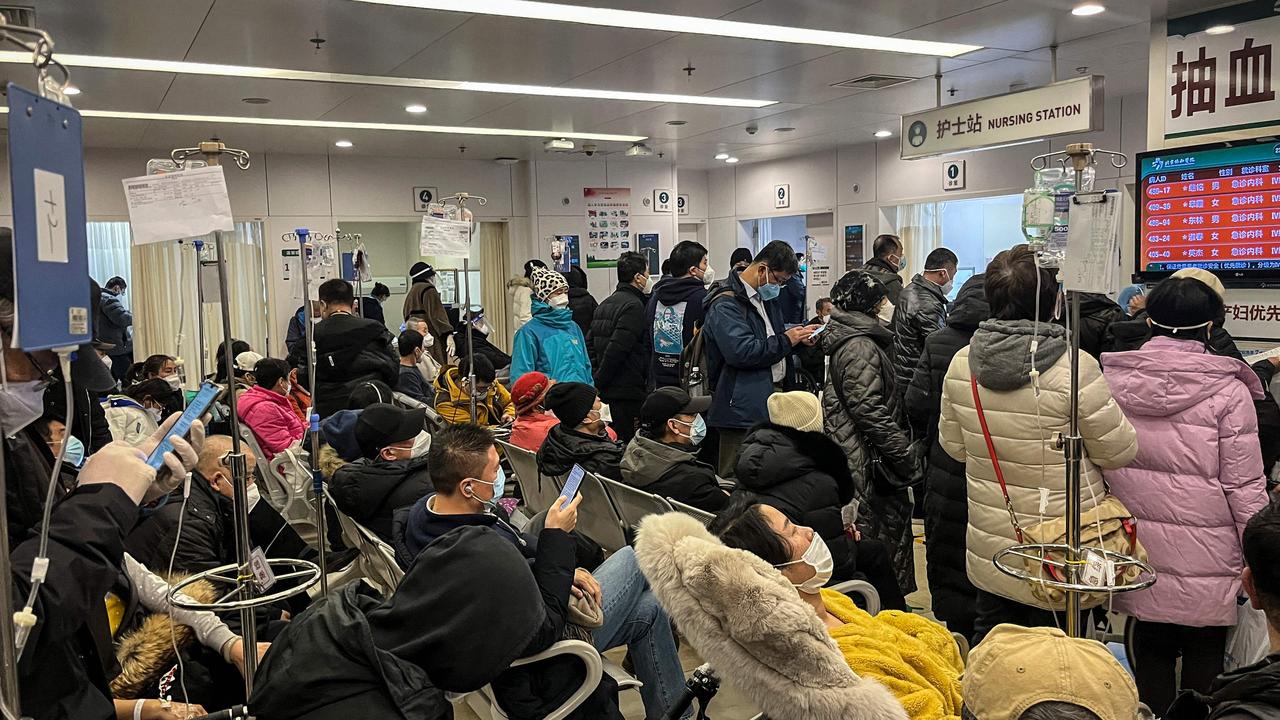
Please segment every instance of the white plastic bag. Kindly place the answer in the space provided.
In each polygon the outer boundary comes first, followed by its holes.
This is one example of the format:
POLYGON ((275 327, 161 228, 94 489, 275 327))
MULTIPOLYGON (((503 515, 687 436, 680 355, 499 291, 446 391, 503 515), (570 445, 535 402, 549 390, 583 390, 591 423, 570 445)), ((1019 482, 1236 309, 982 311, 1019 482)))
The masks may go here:
POLYGON ((1259 662, 1267 656, 1270 646, 1266 618, 1262 610, 1253 609, 1248 599, 1241 599, 1238 605, 1236 626, 1229 633, 1224 662, 1225 670, 1229 672, 1259 662))

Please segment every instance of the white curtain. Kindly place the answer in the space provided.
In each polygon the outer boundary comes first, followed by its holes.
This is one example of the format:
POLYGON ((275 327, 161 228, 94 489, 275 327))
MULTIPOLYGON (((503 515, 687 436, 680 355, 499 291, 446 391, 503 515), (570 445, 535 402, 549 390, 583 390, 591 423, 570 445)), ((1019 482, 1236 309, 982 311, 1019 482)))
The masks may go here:
MULTIPOLYGON (((88 256, 90 276, 103 287, 111 277, 122 277, 130 289, 133 285, 132 269, 130 261, 131 239, 129 222, 87 222, 88 256)), ((129 292, 121 298, 126 307, 132 307, 129 292)))
POLYGON ((896 229, 903 243, 908 262, 905 274, 908 279, 923 269, 926 257, 934 249, 942 245, 942 202, 928 202, 897 207, 896 229))

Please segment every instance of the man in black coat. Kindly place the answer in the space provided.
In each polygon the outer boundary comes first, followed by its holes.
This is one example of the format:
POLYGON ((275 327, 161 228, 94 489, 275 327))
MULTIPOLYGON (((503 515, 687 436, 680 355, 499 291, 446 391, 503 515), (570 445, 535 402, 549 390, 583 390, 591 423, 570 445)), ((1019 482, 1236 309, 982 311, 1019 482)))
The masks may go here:
POLYGON ((954 460, 942 449, 937 440, 943 380, 955 354, 968 344, 979 324, 991 316, 984 292, 985 275, 972 276, 962 287, 948 313, 946 326, 930 335, 926 340, 905 403, 914 436, 929 439, 929 452, 924 501, 926 568, 935 615, 953 631, 971 638, 975 616, 976 590, 967 577, 965 553, 968 513, 965 465, 954 460))
POLYGON ((648 360, 645 317, 646 296, 645 291, 649 277, 647 259, 638 252, 625 252, 618 258, 617 271, 619 281, 616 291, 597 307, 586 338, 588 350, 594 371, 594 383, 603 401, 609 404, 614 428, 622 442, 628 442, 635 433, 641 405, 646 395, 648 360))
MULTIPOLYGON (((1097 359, 1106 349, 1106 339, 1108 330, 1115 322, 1127 321, 1127 316, 1115 302, 1105 295, 1094 293, 1080 293, 1081 306, 1080 311, 1080 349, 1097 359)), ((1063 315, 1060 324, 1066 325, 1066 306, 1064 302, 1063 315)))
POLYGON ((390 289, 384 284, 376 281, 371 292, 372 293, 359 299, 359 316, 381 323, 385 325, 385 316, 382 304, 390 297, 390 289))
POLYGON ((667 387, 656 390, 644 403, 640 414, 642 427, 626 447, 621 464, 623 482, 647 492, 684 503, 709 512, 717 512, 727 503, 728 496, 713 468, 697 459, 697 446, 705 439, 706 427, 702 414, 710 407, 710 397, 692 398, 681 388, 667 387))
POLYGON ((365 408, 356 421, 354 433, 363 455, 361 459, 337 468, 330 482, 330 491, 337 508, 387 542, 391 543, 393 514, 397 509, 408 506, 433 491, 426 457, 431 437, 425 433, 425 409, 407 410, 391 404, 377 403, 365 408))
MULTIPOLYGON (((708 250, 702 245, 693 241, 681 241, 673 249, 664 267, 671 273, 655 285, 646 309, 646 345, 653 350, 648 371, 649 387, 656 388, 681 385, 681 357, 704 318, 703 305, 711 272, 708 263, 708 250)), ((747 252, 747 263, 751 256, 747 252)))
POLYGON ((563 273, 569 286, 568 293, 568 307, 571 312, 573 321, 579 326, 585 337, 588 332, 598 304, 589 291, 587 275, 581 267, 574 264, 567 273, 563 273))
POLYGON ((947 296, 953 284, 958 262, 957 256, 947 248, 939 247, 930 252, 926 259, 923 272, 915 276, 894 302, 895 308, 890 329, 894 336, 894 371, 897 379, 896 390, 901 398, 910 385, 927 336, 941 326, 946 312, 947 296))
MULTIPOLYGON (((354 292, 348 281, 335 278, 324 282, 319 289, 322 319, 313 330, 316 376, 314 407, 322 419, 346 407, 351 390, 363 380, 380 380, 393 388, 398 384, 398 358, 391 348, 392 336, 383 324, 353 315, 354 292)), ((288 362, 302 372, 307 366, 305 337, 290 348, 288 362)))
POLYGON ((601 416, 602 404, 593 387, 584 383, 556 383, 546 394, 543 405, 560 419, 560 423, 551 428, 537 454, 537 461, 541 473, 548 477, 562 477, 572 470, 573 465, 578 464, 589 472, 621 482, 620 465, 624 448, 623 444, 611 439, 606 432, 606 424, 601 416))
MULTIPOLYGON (((808 378, 802 378, 800 385, 816 393, 825 384, 825 357, 821 348, 817 346, 800 345, 796 352, 801 368, 808 378)), ((808 321, 807 325, 814 326, 825 325, 834 307, 831 297, 824 297, 817 300, 815 304, 816 315, 808 321)))
POLYGON ((873 244, 873 256, 862 269, 871 274, 884 285, 889 302, 896 306, 904 285, 901 272, 906 266, 903 244, 898 236, 883 234, 876 238, 873 244))

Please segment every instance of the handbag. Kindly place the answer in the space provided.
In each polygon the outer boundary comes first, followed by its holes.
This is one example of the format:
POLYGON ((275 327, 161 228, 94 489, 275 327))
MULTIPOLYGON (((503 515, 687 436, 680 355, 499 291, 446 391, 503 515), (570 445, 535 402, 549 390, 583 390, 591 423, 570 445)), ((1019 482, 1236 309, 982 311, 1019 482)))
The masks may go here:
MULTIPOLYGON (((1081 526, 1080 543, 1081 549, 1100 548, 1146 562, 1147 554, 1137 537, 1137 521, 1120 500, 1107 491, 1103 497, 1089 512, 1093 521, 1081 526)), ((970 382, 976 411, 987 448, 1018 544, 1067 544, 1066 518, 1053 518, 1023 527, 1017 519, 982 406, 976 377, 972 376, 970 382)), ((1061 568, 1048 560, 1064 565, 1067 561, 1065 552, 1054 550, 1044 552, 1044 560, 1023 559, 1029 572, 1037 573, 1043 578, 1065 583, 1066 575, 1061 568)), ((1067 591, 1041 583, 1031 582, 1033 596, 1059 610, 1064 609, 1067 591)), ((1137 579, 1142 571, 1138 565, 1126 565, 1115 570, 1110 584, 1121 585, 1137 579)), ((1088 609, 1105 603, 1110 597, 1110 592, 1080 593, 1081 609, 1088 609)))
POLYGON ((584 593, 580 598, 570 593, 567 616, 562 639, 581 640, 588 643, 592 642, 592 630, 602 627, 604 620, 603 609, 596 603, 594 598, 584 593))

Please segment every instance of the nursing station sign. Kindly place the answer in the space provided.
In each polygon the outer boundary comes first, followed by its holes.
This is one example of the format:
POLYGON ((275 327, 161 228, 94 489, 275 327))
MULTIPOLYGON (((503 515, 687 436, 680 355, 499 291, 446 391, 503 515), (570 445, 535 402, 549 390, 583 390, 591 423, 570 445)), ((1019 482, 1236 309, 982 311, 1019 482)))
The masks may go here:
POLYGON ((1035 88, 946 106, 903 116, 900 137, 901 159, 912 159, 985 148, 1062 135, 1103 130, 1104 117, 1103 77, 1086 76, 1035 88))

